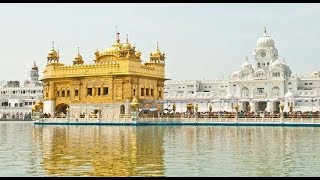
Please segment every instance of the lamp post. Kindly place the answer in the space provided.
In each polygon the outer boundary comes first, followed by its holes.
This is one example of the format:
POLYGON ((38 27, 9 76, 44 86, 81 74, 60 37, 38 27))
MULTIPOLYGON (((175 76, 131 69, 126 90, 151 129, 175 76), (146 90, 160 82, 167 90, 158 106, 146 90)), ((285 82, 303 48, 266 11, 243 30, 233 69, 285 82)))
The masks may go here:
POLYGON ((195 116, 197 120, 198 110, 198 104, 196 104, 195 107, 195 116))
POLYGON ((210 103, 209 110, 210 115, 212 111, 212 105, 210 103))
POLYGON ((283 115, 284 106, 283 102, 280 102, 279 106, 280 108, 280 119, 281 123, 283 123, 284 113, 283 115))
POLYGON ((66 111, 66 117, 68 120, 69 116, 69 108, 67 106, 66 111))
MULTIPOLYGON (((219 118, 222 118, 221 117, 221 100, 222 102, 221 98, 219 101, 219 118)), ((222 119, 220 119, 220 120, 221 120, 222 119)))
POLYGON ((236 103, 235 108, 236 112, 235 117, 235 121, 238 122, 238 117, 239 105, 240 104, 236 103))
POLYGON ((292 102, 290 102, 289 107, 289 112, 291 113, 293 111, 293 107, 292 102))
POLYGON ((157 107, 158 117, 159 119, 160 117, 160 112, 161 104, 158 102, 156 106, 157 107))
POLYGON ((173 106, 173 110, 175 115, 176 108, 176 104, 174 102, 173 106))
POLYGON ((34 104, 32 107, 32 111, 31 115, 34 119, 35 117, 35 112, 36 108, 34 104))
POLYGON ((191 104, 189 103, 186 104, 187 112, 187 113, 191 113, 191 104))
POLYGON ((130 104, 132 107, 133 111, 130 113, 132 114, 131 119, 133 120, 137 120, 138 118, 138 109, 139 109, 138 107, 139 103, 137 98, 138 97, 134 96, 132 102, 130 104))
POLYGON ((147 110, 147 116, 149 116, 149 115, 150 111, 149 113, 150 109, 150 105, 151 104, 147 103, 146 102, 145 107, 147 110))

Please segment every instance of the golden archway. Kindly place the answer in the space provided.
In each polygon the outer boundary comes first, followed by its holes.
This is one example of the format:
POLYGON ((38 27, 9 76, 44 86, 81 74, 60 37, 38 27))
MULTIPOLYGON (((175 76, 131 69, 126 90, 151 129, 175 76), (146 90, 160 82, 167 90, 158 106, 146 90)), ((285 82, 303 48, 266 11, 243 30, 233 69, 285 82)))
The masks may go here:
POLYGON ((58 104, 55 109, 55 114, 59 116, 60 115, 64 114, 65 116, 67 113, 67 109, 69 109, 69 105, 68 104, 60 103, 62 104, 58 104))

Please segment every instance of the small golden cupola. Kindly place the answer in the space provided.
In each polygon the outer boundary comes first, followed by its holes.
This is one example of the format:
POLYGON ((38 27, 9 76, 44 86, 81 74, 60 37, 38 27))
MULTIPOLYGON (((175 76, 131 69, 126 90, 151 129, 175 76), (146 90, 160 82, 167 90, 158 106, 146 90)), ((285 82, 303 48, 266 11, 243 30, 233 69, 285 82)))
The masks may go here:
POLYGON ((120 41, 120 34, 118 31, 116 34, 116 41, 110 46, 112 47, 107 48, 106 51, 107 54, 117 54, 117 52, 118 52, 122 49, 122 45, 120 41))
POLYGON ((160 63, 164 64, 165 56, 165 54, 163 53, 161 53, 160 49, 159 51, 158 41, 157 44, 157 48, 154 52, 150 53, 150 62, 153 63, 160 63))
POLYGON ((130 43, 129 42, 128 37, 128 33, 126 37, 126 42, 122 44, 123 49, 126 50, 130 50, 132 48, 130 43))
POLYGON ((73 65, 80 65, 84 63, 82 62, 84 62, 82 57, 79 51, 79 46, 78 48, 78 52, 73 61, 73 65))
POLYGON ((100 56, 100 53, 98 49, 96 49, 95 53, 94 53, 97 60, 100 56))
POLYGON ((139 60, 141 56, 141 53, 138 49, 135 53, 135 55, 139 60))
POLYGON ((49 52, 47 58, 47 64, 55 63, 59 63, 59 54, 54 48, 54 42, 52 42, 52 48, 49 52))

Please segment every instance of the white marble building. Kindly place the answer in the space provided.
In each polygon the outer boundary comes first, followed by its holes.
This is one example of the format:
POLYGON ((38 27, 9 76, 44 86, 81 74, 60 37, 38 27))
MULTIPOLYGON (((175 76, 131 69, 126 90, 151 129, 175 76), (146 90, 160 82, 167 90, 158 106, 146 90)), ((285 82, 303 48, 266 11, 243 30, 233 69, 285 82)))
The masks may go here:
POLYGON ((283 103, 285 107, 284 111, 288 111, 290 103, 295 111, 316 111, 320 110, 320 71, 311 72, 307 77, 302 77, 294 76, 290 68, 286 63, 284 59, 279 58, 277 49, 273 40, 265 30, 262 36, 258 39, 253 53, 254 61, 252 64, 246 56, 240 69, 232 73, 228 79, 224 80, 168 81, 165 82, 164 99, 164 108, 169 108, 175 103, 177 112, 186 112, 186 103, 198 104, 200 111, 207 111, 211 103, 212 111, 234 111, 235 102, 239 104, 239 110, 246 111, 249 103, 252 111, 256 112, 261 111, 266 111, 270 112, 279 111, 279 102, 283 103))
POLYGON ((0 82, 0 119, 3 120, 7 119, 24 120, 31 118, 32 106, 38 101, 43 101, 43 89, 42 82, 39 82, 38 68, 35 63, 31 69, 30 74, 30 80, 26 80, 21 87, 20 81, 4 81, 0 82))

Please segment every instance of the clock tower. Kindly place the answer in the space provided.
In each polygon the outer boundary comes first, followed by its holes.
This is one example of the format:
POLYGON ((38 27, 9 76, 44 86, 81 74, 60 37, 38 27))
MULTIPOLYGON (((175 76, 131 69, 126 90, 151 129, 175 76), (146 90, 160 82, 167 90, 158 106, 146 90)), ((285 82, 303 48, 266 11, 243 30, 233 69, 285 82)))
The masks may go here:
POLYGON ((273 62, 278 58, 278 52, 274 45, 274 42, 272 38, 267 33, 266 29, 265 27, 264 34, 258 40, 256 46, 256 47, 253 53, 256 62, 255 67, 257 69, 268 69, 273 62))

